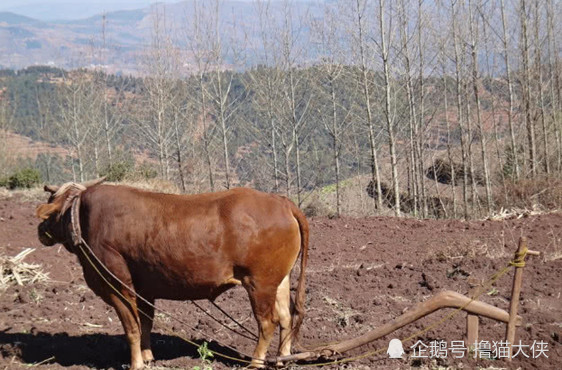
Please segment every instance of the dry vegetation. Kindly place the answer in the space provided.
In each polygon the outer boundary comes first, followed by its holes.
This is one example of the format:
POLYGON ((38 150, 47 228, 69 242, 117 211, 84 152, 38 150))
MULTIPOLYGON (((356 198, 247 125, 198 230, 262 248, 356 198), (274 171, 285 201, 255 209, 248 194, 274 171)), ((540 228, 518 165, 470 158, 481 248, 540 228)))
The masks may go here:
POLYGON ((39 264, 34 264, 26 263, 24 260, 26 256, 33 252, 35 248, 28 248, 13 256, 7 256, 0 253, 0 292, 7 290, 9 286, 17 285, 22 286, 48 282, 49 278, 47 273, 44 272, 42 266, 39 264))

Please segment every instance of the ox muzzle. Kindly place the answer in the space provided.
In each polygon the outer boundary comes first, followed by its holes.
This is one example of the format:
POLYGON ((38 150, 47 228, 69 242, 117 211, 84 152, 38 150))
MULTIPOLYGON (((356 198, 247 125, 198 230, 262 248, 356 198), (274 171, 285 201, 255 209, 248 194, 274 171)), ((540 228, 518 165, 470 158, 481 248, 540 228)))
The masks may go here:
POLYGON ((57 243, 52 234, 49 230, 48 224, 48 220, 41 222, 38 226, 38 237, 40 242, 45 246, 52 246, 57 243))

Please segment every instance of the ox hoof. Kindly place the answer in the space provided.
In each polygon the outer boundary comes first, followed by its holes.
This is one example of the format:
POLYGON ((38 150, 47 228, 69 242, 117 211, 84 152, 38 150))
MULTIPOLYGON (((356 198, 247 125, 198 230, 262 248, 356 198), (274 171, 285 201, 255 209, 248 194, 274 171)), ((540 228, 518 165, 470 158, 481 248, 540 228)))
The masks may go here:
POLYGON ((152 351, 150 349, 146 349, 141 351, 143 362, 148 364, 149 363, 153 361, 154 361, 154 359, 152 351))
POLYGON ((130 370, 137 370, 144 369, 145 367, 145 365, 141 358, 136 358, 135 360, 131 362, 130 370))
POLYGON ((250 363, 249 368, 256 369, 260 369, 265 368, 265 365, 263 360, 252 360, 251 365, 250 363))

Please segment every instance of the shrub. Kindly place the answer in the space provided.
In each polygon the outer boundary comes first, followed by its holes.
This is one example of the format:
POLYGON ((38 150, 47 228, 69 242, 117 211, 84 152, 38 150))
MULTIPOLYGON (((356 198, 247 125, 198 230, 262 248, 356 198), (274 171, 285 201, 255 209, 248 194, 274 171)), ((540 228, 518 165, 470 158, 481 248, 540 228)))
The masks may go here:
POLYGON ((7 182, 7 186, 9 189, 26 188, 30 188, 42 182, 40 173, 37 169, 31 168, 25 168, 18 171, 9 177, 7 182))
POLYGON ((122 162, 117 162, 107 166, 101 171, 101 175, 106 177, 106 180, 110 182, 119 182, 124 180, 126 176, 133 172, 134 168, 134 164, 130 162, 124 161, 120 161, 122 162))
POLYGON ((136 171, 141 178, 147 180, 156 178, 158 174, 158 172, 154 167, 149 164, 145 162, 141 164, 137 167, 136 171))
POLYGON ((143 163, 137 166, 136 167, 134 161, 122 160, 124 161, 119 161, 107 166, 101 171, 100 175, 105 176, 107 181, 112 182, 135 181, 148 180, 156 178, 158 174, 155 168, 148 163, 143 163))
POLYGON ((307 217, 329 216, 331 213, 326 206, 322 201, 319 196, 315 194, 311 196, 307 203, 301 207, 302 211, 307 217))
POLYGON ((544 176, 540 176, 533 178, 507 181, 505 187, 505 192, 496 195, 496 202, 499 207, 507 209, 512 208, 527 208, 532 209, 536 207, 540 207, 551 210, 562 208, 562 180, 554 177, 544 176))

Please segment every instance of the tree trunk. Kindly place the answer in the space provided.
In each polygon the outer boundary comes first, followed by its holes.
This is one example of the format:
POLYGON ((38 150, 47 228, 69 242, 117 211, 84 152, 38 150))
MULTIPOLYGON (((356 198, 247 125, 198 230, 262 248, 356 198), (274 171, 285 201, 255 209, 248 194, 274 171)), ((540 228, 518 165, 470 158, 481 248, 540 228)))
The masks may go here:
POLYGON ((214 177, 210 149, 210 141, 207 124, 207 106, 206 102, 204 80, 204 76, 203 72, 199 72, 200 103, 201 105, 200 118, 203 124, 203 148, 205 156, 205 161, 207 168, 209 183, 211 192, 215 191, 214 177))
POLYGON ((467 184, 468 180, 467 176, 468 170, 464 126, 462 96, 461 67, 461 64, 458 47, 457 24, 455 10, 455 5, 454 2, 451 6, 452 18, 453 23, 452 25, 454 48, 455 70, 457 110, 457 119, 459 123, 461 148, 461 152, 463 171, 463 204, 464 218, 469 219, 468 198, 468 191, 467 184))
POLYGON ((543 89, 543 78, 541 54, 541 44, 539 34, 540 11, 539 6, 539 0, 534 3, 535 7, 534 35, 535 55, 535 66, 537 82, 536 84, 538 92, 538 105, 540 113, 543 138, 543 162, 544 170, 547 175, 550 174, 550 166, 549 162, 550 158, 549 151, 549 140, 546 119, 545 105, 543 89))
POLYGON ((479 81, 477 55, 478 51, 477 40, 477 30, 475 31, 474 23, 476 23, 476 19, 473 17, 472 2, 473 1, 469 0, 469 17, 471 45, 472 69, 472 81, 476 107, 477 119, 477 124, 480 137, 481 153, 483 167, 484 179, 486 194, 486 202, 488 215, 492 214, 492 205, 493 205, 491 184, 489 176, 487 153, 485 133, 483 126, 481 111, 481 107, 478 86, 479 81))
POLYGON ((535 123, 532 117, 531 107, 530 84, 529 48, 528 42, 527 25, 526 0, 520 0, 521 43, 521 50, 523 74, 523 83, 524 111, 525 123, 527 134, 529 158, 531 173, 534 178, 537 174, 537 169, 535 123))
POLYGON ((332 142, 332 146, 334 165, 335 176, 336 190, 336 214, 338 217, 341 215, 340 198, 340 167, 339 158, 340 154, 339 145, 340 145, 338 141, 339 137, 339 133, 337 113, 337 101, 336 92, 334 84, 334 80, 333 76, 329 76, 329 81, 331 101, 332 115, 332 128, 331 132, 332 142))
POLYGON ((443 79, 443 88, 444 92, 443 97, 445 113, 446 134, 447 138, 447 156, 451 170, 450 169, 451 183, 451 189, 453 208, 453 218, 457 218, 457 211, 456 188, 455 190, 456 183, 456 179, 455 166, 452 154, 451 147, 451 137, 450 124, 448 116, 448 100, 447 75, 445 69, 444 61, 442 61, 443 79))
POLYGON ((422 6, 423 0, 418 0, 418 27, 417 31, 419 59, 419 119, 418 127, 416 131, 417 142, 417 159, 419 164, 419 168, 418 172, 420 181, 419 186, 422 203, 423 216, 427 218, 428 212, 427 196, 426 187, 426 179, 424 175, 425 170, 424 155, 424 140, 423 135, 425 119, 424 99, 425 95, 424 86, 424 53, 423 55, 424 48, 422 44, 422 6))
POLYGON ((174 117, 174 132, 176 144, 176 158, 181 189, 184 194, 187 189, 186 184, 183 167, 183 163, 181 153, 181 142, 178 125, 178 117, 174 117))
POLYGON ((406 91, 409 111, 408 116, 409 151, 408 160, 409 164, 408 169, 409 187, 408 191, 409 195, 413 200, 413 213, 414 217, 418 217, 418 208, 421 203, 418 196, 418 172, 417 145, 416 108, 411 76, 411 65, 408 44, 408 34, 407 30, 408 22, 404 0, 400 0, 400 8, 402 13, 401 18, 401 36, 405 70, 406 84, 406 91))
POLYGON ((556 171, 562 176, 562 147, 560 144, 560 130, 561 128, 559 115, 561 110, 559 90, 559 76, 560 72, 558 59, 560 58, 555 54, 555 50, 558 50, 556 40, 554 36, 554 6, 552 0, 547 2, 547 37, 549 61, 550 86, 551 114, 551 118, 555 133, 556 141, 556 148, 557 154, 555 164, 556 162, 556 171))
POLYGON ((401 215, 400 202, 400 195, 398 175, 394 134, 394 124, 391 117, 390 97, 391 87, 388 56, 385 33, 384 10, 384 0, 379 0, 379 18, 381 37, 381 58, 383 63, 384 83, 385 94, 384 105, 384 112, 389 140, 389 151, 391 163, 392 181, 394 195, 394 208, 395 216, 399 217, 401 215))
POLYGON ((463 88, 464 96, 466 97, 465 101, 466 117, 467 139, 467 148, 470 182, 472 211, 480 209, 479 198, 477 190, 476 178, 474 161, 472 148, 474 139, 472 128, 472 115, 470 101, 470 97, 467 78, 463 82, 463 88))
POLYGON ((506 22, 504 0, 501 0, 501 11, 503 34, 502 42, 503 44, 503 53, 506 72, 506 80, 508 87, 508 121, 513 159, 513 163, 516 179, 520 178, 520 170, 518 156, 518 148, 516 144, 515 133, 513 118, 514 98, 511 71, 508 50, 508 45, 507 26, 506 22))
POLYGON ((377 196, 375 197, 376 205, 379 211, 383 209, 381 183, 378 163, 376 143, 372 113, 371 99, 370 95, 368 75, 366 61, 365 49, 363 31, 363 16, 361 12, 361 7, 360 0, 356 0, 357 19, 359 42, 360 63, 361 73, 361 82, 363 89, 363 95, 366 113, 367 124, 369 133, 369 139, 371 162, 371 181, 376 186, 377 192, 377 196))

